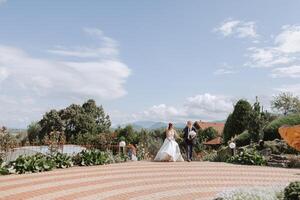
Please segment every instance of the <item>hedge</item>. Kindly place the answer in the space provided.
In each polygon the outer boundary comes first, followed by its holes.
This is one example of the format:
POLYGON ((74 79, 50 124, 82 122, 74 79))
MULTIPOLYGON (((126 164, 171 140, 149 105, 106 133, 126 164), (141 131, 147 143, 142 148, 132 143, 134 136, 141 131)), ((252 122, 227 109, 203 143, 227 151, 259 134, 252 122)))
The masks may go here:
POLYGON ((281 117, 273 121, 268 125, 264 128, 264 140, 268 140, 281 139, 281 138, 278 131, 279 128, 284 125, 296 125, 300 124, 300 114, 293 114, 295 115, 290 115, 281 117))
POLYGON ((237 146, 239 147, 249 145, 251 140, 250 134, 248 130, 245 130, 244 132, 237 136, 236 137, 234 140, 237 146))

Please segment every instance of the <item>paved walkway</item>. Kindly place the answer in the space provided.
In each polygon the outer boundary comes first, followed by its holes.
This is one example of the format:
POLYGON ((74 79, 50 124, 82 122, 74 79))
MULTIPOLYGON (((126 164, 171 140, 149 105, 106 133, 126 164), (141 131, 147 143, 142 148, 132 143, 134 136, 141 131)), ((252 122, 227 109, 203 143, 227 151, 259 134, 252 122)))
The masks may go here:
POLYGON ((197 199, 201 200, 212 199, 219 192, 228 187, 259 185, 284 185, 293 180, 300 180, 300 170, 250 166, 242 166, 223 163, 197 162, 167 163, 146 162, 133 162, 101 166, 85 167, 76 167, 48 172, 33 174, 2 176, 0 178, 0 200, 21 200, 26 199, 36 200, 40 199, 44 200, 51 199, 63 200, 76 199, 93 199, 97 200, 104 199, 108 200, 137 199, 159 199, 166 200, 197 199))

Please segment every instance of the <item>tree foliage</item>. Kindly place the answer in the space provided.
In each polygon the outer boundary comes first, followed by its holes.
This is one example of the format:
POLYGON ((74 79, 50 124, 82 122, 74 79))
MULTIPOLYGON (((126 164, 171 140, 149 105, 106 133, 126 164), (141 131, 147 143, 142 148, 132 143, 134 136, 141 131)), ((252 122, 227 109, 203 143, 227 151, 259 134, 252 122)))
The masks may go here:
POLYGON ((139 135, 137 131, 135 130, 134 129, 131 125, 128 125, 123 128, 119 127, 116 131, 117 134, 119 139, 121 140, 121 138, 125 139, 126 142, 132 144, 137 144, 139 140, 139 135))
POLYGON ((250 140, 254 142, 258 142, 263 136, 263 129, 266 125, 268 123, 268 119, 269 117, 268 113, 262 111, 261 108, 260 104, 258 100, 256 100, 255 104, 254 102, 253 108, 250 114, 249 121, 247 129, 249 132, 250 140))
POLYGON ((271 102, 272 109, 276 110, 277 111, 282 112, 285 116, 291 113, 299 113, 300 111, 300 101, 299 97, 295 96, 291 93, 284 92, 274 97, 274 98, 271 102))
POLYGON ((41 129, 38 136, 40 142, 42 142, 47 134, 53 131, 55 131, 62 132, 64 128, 63 126, 64 124, 58 111, 54 110, 50 110, 50 112, 47 112, 39 122, 39 124, 41 127, 41 129))
POLYGON ((36 124, 31 124, 28 128, 28 133, 29 139, 31 143, 37 138, 42 144, 46 135, 52 132, 60 132, 64 133, 67 142, 74 141, 76 140, 76 138, 85 134, 97 134, 101 133, 108 132, 111 125, 111 122, 109 117, 104 111, 102 106, 97 106, 94 100, 90 99, 81 106, 81 105, 72 104, 66 108, 57 111, 53 109, 46 113, 40 121, 36 124))
POLYGON ((235 134, 232 134, 234 129, 232 121, 232 113, 230 113, 227 118, 224 126, 223 133, 223 138, 224 142, 228 142, 234 135, 235 134))
POLYGON ((39 134, 41 130, 41 128, 40 124, 36 122, 32 122, 29 126, 28 124, 27 133, 28 139, 31 144, 33 144, 38 143, 39 134))
MULTIPOLYGON (((0 126, 0 153, 5 152, 13 148, 17 145, 17 142, 15 137, 9 133, 6 127, 2 127, 2 129, 0 126)), ((1 159, 1 154, 0 157, 1 159)))
POLYGON ((252 108, 249 102, 245 100, 242 99, 238 101, 234 107, 233 113, 229 115, 226 121, 223 134, 224 138, 224 141, 227 142, 233 137, 240 134, 248 128, 249 121, 252 110, 252 108))
POLYGON ((197 134, 199 135, 197 136, 199 140, 201 143, 207 141, 211 140, 217 137, 218 133, 213 127, 209 127, 205 129, 200 131, 201 132, 197 134))
POLYGON ((251 142, 257 142, 261 139, 263 139, 264 129, 269 123, 277 118, 277 116, 271 114, 261 108, 260 103, 256 97, 256 102, 251 106, 248 101, 242 100, 238 101, 234 108, 233 113, 228 116, 224 129, 223 133, 224 141, 227 142, 233 138, 239 141, 240 145, 244 145, 251 142), (239 138, 238 136, 243 133, 239 138))

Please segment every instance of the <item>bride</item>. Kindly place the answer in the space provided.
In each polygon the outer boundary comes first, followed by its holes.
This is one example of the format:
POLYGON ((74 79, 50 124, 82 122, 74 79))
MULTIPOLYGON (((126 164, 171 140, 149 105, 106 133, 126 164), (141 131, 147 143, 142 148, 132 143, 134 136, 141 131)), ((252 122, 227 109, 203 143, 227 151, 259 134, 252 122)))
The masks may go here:
POLYGON ((157 154, 154 160, 155 161, 173 161, 171 162, 180 161, 184 161, 182 155, 181 155, 178 143, 175 140, 176 132, 174 128, 172 123, 169 123, 169 125, 166 131, 166 138, 163 144, 157 154))

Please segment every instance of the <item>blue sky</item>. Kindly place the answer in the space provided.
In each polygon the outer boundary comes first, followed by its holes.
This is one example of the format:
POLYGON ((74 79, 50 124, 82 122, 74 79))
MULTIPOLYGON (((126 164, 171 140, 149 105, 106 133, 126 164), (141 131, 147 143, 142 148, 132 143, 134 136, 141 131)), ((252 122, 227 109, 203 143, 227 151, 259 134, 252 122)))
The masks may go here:
POLYGON ((94 98, 110 114, 114 124, 140 120, 169 121, 182 122, 188 119, 216 120, 225 119, 235 101, 240 98, 246 98, 252 101, 257 94, 267 109, 273 95, 285 90, 300 95, 300 67, 299 63, 300 43, 300 2, 295 0, 287 1, 243 1, 150 1, 143 0, 135 1, 117 1, 79 0, 75 1, 59 0, 44 1, 30 0, 0 0, 0 124, 12 127, 25 127, 32 121, 40 119, 43 113, 51 108, 61 108, 72 103, 80 103, 89 98, 94 98))

